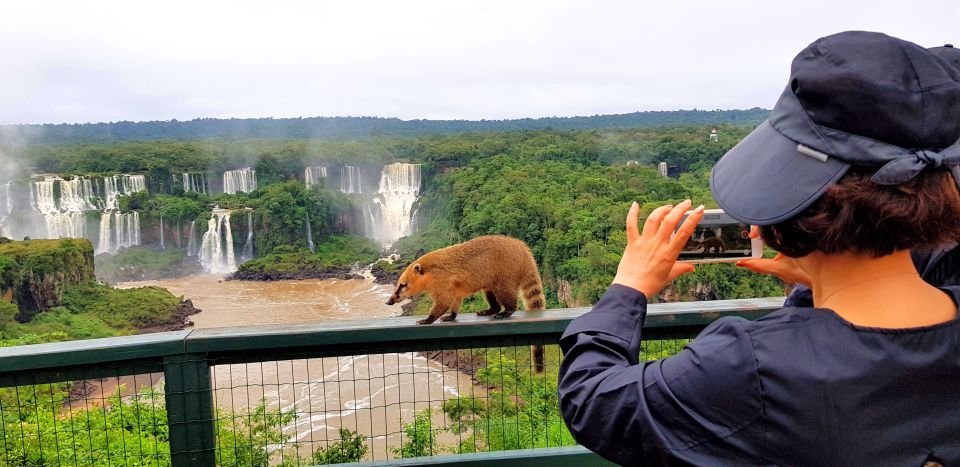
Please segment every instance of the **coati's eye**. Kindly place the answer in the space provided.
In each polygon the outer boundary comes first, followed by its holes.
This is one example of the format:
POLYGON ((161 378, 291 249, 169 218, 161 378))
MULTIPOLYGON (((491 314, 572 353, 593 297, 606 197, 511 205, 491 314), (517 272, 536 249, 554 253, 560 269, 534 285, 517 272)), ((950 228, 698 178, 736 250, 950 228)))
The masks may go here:
POLYGON ((400 285, 399 283, 398 290, 400 290, 406 287, 408 285, 405 283, 401 283, 400 285))

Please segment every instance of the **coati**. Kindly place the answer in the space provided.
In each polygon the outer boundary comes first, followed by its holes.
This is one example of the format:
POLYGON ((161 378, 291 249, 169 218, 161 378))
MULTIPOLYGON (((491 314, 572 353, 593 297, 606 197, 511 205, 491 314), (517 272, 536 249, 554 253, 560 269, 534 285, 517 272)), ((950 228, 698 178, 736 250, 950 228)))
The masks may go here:
MULTIPOLYGON (((460 310, 463 299, 480 291, 484 292, 489 308, 476 314, 480 316, 492 316, 498 319, 510 317, 517 309, 518 294, 528 311, 545 309, 545 298, 539 272, 531 252, 525 243, 520 240, 505 236, 492 235, 477 237, 469 241, 427 253, 409 265, 398 279, 395 291, 387 302, 389 306, 423 292, 427 293, 434 302, 429 317, 417 321, 418 324, 430 324, 439 318, 443 321, 455 320, 460 310)), ((543 346, 531 346, 533 363, 538 373, 543 370, 543 346)))
POLYGON ((711 237, 706 239, 705 239, 698 244, 697 248, 704 248, 703 253, 708 253, 712 248, 715 253, 721 253, 725 251, 725 245, 721 237, 711 237))

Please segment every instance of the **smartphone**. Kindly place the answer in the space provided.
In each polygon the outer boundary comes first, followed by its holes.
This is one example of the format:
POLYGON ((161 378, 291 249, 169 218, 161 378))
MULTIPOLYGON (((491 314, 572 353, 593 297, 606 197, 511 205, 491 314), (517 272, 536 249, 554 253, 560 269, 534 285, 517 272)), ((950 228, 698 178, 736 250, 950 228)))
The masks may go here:
MULTIPOLYGON (((679 261, 691 263, 708 263, 733 262, 743 259, 762 257, 763 252, 763 244, 760 238, 751 239, 749 235, 751 226, 740 222, 732 218, 720 209, 704 210, 703 218, 696 227, 692 235, 679 255, 679 261)), ((678 227, 679 227, 692 211, 685 214, 678 227)))

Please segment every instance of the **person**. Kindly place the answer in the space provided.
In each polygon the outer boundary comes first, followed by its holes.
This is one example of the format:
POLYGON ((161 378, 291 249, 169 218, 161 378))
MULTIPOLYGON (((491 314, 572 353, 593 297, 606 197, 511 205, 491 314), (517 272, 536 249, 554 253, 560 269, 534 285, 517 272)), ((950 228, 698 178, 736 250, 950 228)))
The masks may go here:
POLYGON ((822 38, 805 48, 792 62, 790 80, 768 119, 720 159, 711 174, 711 192, 722 209, 741 222, 759 226, 764 240, 781 254, 782 273, 808 279, 815 308, 787 307, 755 321, 732 317, 718 319, 676 355, 656 361, 639 362, 647 299, 693 266, 675 260, 703 213, 702 206, 680 223, 691 202, 655 209, 638 229, 639 207, 634 203, 627 216, 627 245, 611 287, 591 311, 573 320, 559 341, 563 354, 558 385, 561 413, 575 440, 609 460, 626 465, 672 464, 713 465, 945 465, 960 463, 960 349, 959 287, 937 288, 922 280, 910 257, 910 249, 933 248, 960 237, 960 193, 948 169, 960 163, 960 72, 918 45, 878 33, 850 31, 822 38))
MULTIPOLYGON (((960 251, 957 240, 953 240, 930 249, 911 250, 911 257, 917 270, 925 281, 937 287, 948 286, 960 286, 960 251)), ((775 275, 795 286, 784 302, 784 306, 813 307, 813 296, 806 277, 792 277, 789 270, 784 272, 783 257, 780 255, 772 259, 761 258, 738 261, 737 266, 744 267, 759 273, 775 275)), ((951 44, 927 49, 934 55, 960 71, 960 51, 951 44)), ((952 171, 955 180, 960 186, 960 168, 953 166, 952 171)), ((751 237, 756 237, 760 233, 755 227, 751 232, 751 237)))

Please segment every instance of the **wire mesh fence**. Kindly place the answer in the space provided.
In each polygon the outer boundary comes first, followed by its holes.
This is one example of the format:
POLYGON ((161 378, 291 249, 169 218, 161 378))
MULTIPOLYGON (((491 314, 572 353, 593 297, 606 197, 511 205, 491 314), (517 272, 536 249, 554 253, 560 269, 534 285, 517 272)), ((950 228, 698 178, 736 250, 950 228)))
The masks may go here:
MULTIPOLYGON (((283 359, 273 353, 257 358, 195 354, 159 363, 75 371, 71 381, 49 383, 59 375, 40 373, 0 390, 0 459, 3 465, 141 466, 170 465, 176 455, 193 455, 205 451, 204 436, 212 439, 212 463, 224 466, 298 466, 575 445, 558 412, 557 377, 561 356, 556 338, 503 336, 459 345, 456 341, 420 345, 408 343, 398 352, 386 345, 354 354, 310 357, 309 351, 283 359)), ((659 359, 680 351, 688 336, 658 336, 643 343, 641 359, 659 359)), ((190 465, 205 464, 192 456, 190 465)))

